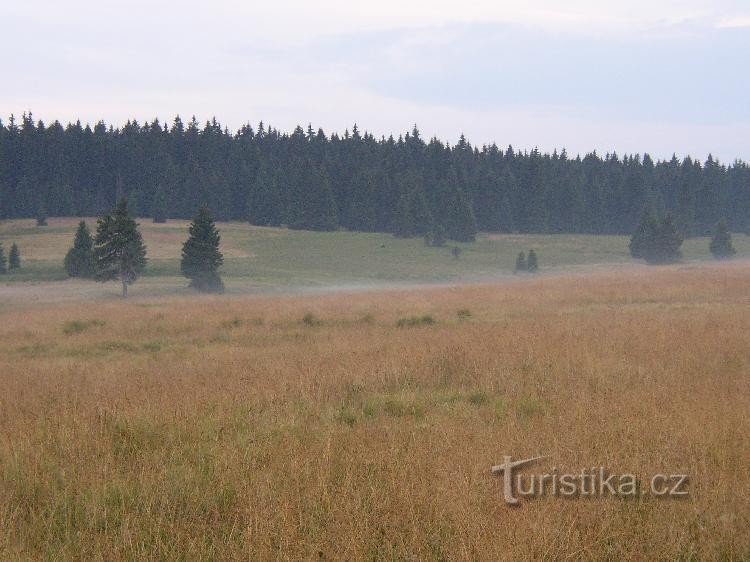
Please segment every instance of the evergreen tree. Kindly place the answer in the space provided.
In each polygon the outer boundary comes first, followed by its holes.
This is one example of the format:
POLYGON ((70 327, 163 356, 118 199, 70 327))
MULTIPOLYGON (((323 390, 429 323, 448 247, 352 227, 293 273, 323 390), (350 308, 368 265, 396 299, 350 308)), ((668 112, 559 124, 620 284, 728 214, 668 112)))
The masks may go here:
POLYGON ((130 215, 127 200, 122 198, 113 211, 97 221, 97 232, 94 240, 95 280, 102 282, 113 280, 119 280, 122 284, 122 296, 127 298, 128 286, 136 281, 145 268, 147 262, 146 255, 146 249, 136 223, 130 215))
POLYGON ((532 249, 528 252, 527 265, 527 271, 533 273, 538 270, 538 262, 536 252, 532 249))
POLYGON ((732 257, 736 252, 731 240, 731 235, 729 232, 725 221, 721 220, 717 225, 710 244, 710 250, 713 256, 717 259, 727 259, 732 257))
POLYGON ((399 197, 394 218, 393 231, 394 236, 401 238, 407 238, 413 236, 415 231, 410 206, 410 198, 408 194, 404 193, 399 197))
POLYGON ((645 214, 642 218, 630 241, 630 253, 635 258, 641 258, 650 264, 658 264, 671 263, 679 260, 681 256, 679 249, 683 241, 670 214, 658 220, 650 214, 645 214))
POLYGON ((64 266, 68 276, 72 277, 93 278, 95 273, 95 264, 93 248, 93 240, 85 221, 81 221, 76 232, 73 245, 67 253, 64 260, 64 266))
POLYGON ((166 193, 162 184, 158 184, 154 194, 152 204, 153 223, 167 223, 168 207, 166 193))
POLYGON ((750 231, 750 165, 740 160, 727 167, 711 156, 703 163, 691 158, 655 162, 647 155, 588 154, 583 158, 569 159, 565 153, 520 152, 509 147, 504 151, 493 145, 478 150, 463 136, 453 148, 434 139, 425 144, 416 128, 401 137, 378 140, 357 128, 342 136, 299 127, 290 135, 261 124, 255 132, 248 124, 232 135, 214 119, 201 128, 195 119, 185 124, 178 117, 168 132, 158 121, 143 125, 132 120, 120 128, 98 123, 92 128, 77 122, 69 125, 35 123, 27 113, 20 128, 13 118, 0 125, 0 218, 38 218, 41 226, 49 216, 104 214, 110 202, 130 193, 129 207, 133 216, 191 218, 198 205, 209 204, 217 220, 248 218, 253 224, 282 225, 327 231, 342 226, 355 231, 387 231, 403 237, 421 236, 442 224, 449 239, 471 240, 476 229, 502 232, 631 234, 638 224, 638 211, 646 208, 657 217, 672 213, 681 232, 696 235, 708 234, 721 216, 726 218, 728 231, 750 231))
POLYGON ((37 210, 36 221, 37 226, 47 226, 47 216, 46 209, 44 205, 39 205, 37 210))
POLYGON ((6 274, 7 272, 7 260, 2 243, 0 241, 0 274, 6 274))
POLYGON ((527 271, 527 265, 526 258, 524 252, 519 252, 516 259, 515 266, 515 271, 520 272, 527 271))
POLYGON ((220 236, 209 210, 205 207, 200 207, 189 228, 189 237, 183 246, 182 253, 181 270, 183 275, 190 279, 190 286, 202 292, 223 292, 224 286, 218 271, 223 262, 223 256, 219 249, 220 241, 220 236))
POLYGON ((472 207, 462 190, 456 189, 451 200, 448 209, 448 237, 452 240, 460 242, 474 242, 476 237, 477 227, 472 207))
POLYGON ((632 235, 629 245, 629 250, 632 257, 637 258, 645 259, 657 229, 657 221, 651 213, 644 213, 635 231, 632 235))
POLYGON ((447 241, 447 237, 445 229, 442 224, 437 223, 431 232, 425 236, 428 236, 430 241, 429 245, 436 247, 442 247, 446 245, 447 241))
POLYGON ((661 221, 658 227, 655 243, 652 255, 645 258, 651 263, 670 263, 678 261, 681 257, 680 246, 682 245, 683 239, 679 233, 671 215, 666 215, 661 221))
POLYGON ((19 269, 21 266, 21 260, 20 251, 16 243, 13 243, 11 246, 8 259, 8 269, 10 270, 19 269))

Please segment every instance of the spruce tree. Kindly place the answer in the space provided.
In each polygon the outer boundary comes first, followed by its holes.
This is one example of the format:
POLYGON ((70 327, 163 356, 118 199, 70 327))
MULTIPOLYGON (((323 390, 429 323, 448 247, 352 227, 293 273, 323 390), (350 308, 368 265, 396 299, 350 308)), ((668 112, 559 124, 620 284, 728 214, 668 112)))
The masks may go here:
POLYGON ((644 213, 636 229, 632 235, 629 245, 629 249, 630 253, 633 258, 645 258, 648 252, 658 226, 655 219, 651 213, 644 213))
POLYGON ((520 272, 527 271, 527 264, 525 255, 523 251, 518 254, 516 259, 515 266, 515 271, 520 272))
POLYGON ((152 203, 152 214, 154 223, 166 223, 167 219, 168 209, 167 199, 165 190, 162 184, 160 183, 155 190, 152 203))
POLYGON ((641 258, 650 264, 659 264, 672 263, 679 260, 681 256, 680 247, 683 240, 679 233, 672 217, 668 215, 660 219, 655 219, 651 214, 645 214, 631 238, 629 246, 631 255, 635 258, 641 258))
POLYGON ((410 205, 410 198, 408 194, 404 193, 399 198, 397 202, 392 228, 394 236, 400 238, 408 238, 413 236, 415 229, 412 217, 410 205))
POLYGON ((672 263, 678 261, 681 257, 681 253, 679 249, 683 240, 679 233, 671 215, 667 215, 659 221, 653 248, 651 254, 646 256, 647 263, 655 264, 672 263))
POLYGON ((8 270, 20 269, 21 265, 21 260, 20 251, 16 243, 13 243, 11 246, 8 259, 8 270))
POLYGON ((0 274, 6 274, 7 272, 7 261, 2 243, 0 241, 0 274))
POLYGON ((182 253, 181 270, 184 276, 190 279, 190 286, 202 292, 213 292, 218 293, 223 292, 224 286, 217 269, 223 264, 223 256, 219 249, 220 241, 220 236, 209 210, 205 207, 201 207, 193 219, 189 229, 189 237, 183 246, 182 253))
POLYGON ((93 240, 85 221, 81 221, 76 232, 73 245, 67 253, 64 260, 64 266, 68 276, 73 277, 90 278, 94 277, 95 271, 95 264, 93 248, 93 240))
POLYGON ((439 223, 437 223, 430 232, 425 235, 429 240, 429 245, 435 247, 442 247, 446 245, 447 241, 447 237, 445 228, 439 223))
POLYGON ((717 259, 728 259, 735 255, 736 251, 731 240, 731 235, 729 232, 725 221, 721 220, 717 225, 714 234, 710 243, 710 250, 713 256, 717 259))
POLYGON ((47 226, 47 215, 46 210, 44 205, 39 205, 37 211, 36 220, 37 226, 47 226))
POLYGON ((146 255, 146 249, 136 223, 130 215, 127 200, 122 198, 113 211, 97 221, 97 232, 94 240, 95 280, 102 282, 113 280, 119 280, 122 284, 122 296, 127 298, 128 286, 136 281, 145 268, 147 262, 146 255))
POLYGON ((536 252, 532 249, 528 252, 527 265, 527 271, 533 273, 538 271, 538 262, 536 252))
POLYGON ((456 189, 451 198, 448 219, 448 237, 452 240, 463 242, 474 242, 476 237, 477 229, 476 220, 470 203, 462 190, 456 189))

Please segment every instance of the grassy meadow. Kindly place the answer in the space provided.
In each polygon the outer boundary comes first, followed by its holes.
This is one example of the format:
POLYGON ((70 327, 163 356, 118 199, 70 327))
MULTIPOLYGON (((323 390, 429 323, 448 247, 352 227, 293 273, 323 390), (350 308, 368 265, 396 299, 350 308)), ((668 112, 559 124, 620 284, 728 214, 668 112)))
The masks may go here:
MULTIPOLYGON (((623 236, 567 235, 496 235, 480 234, 476 244, 458 244, 463 251, 457 261, 451 254, 452 243, 444 248, 426 247, 421 239, 398 239, 387 234, 342 232, 322 233, 250 226, 246 223, 219 223, 225 262, 222 273, 230 293, 249 293, 340 288, 374 288, 397 284, 485 281, 512 274, 517 253, 534 248, 539 256, 541 271, 556 272, 588 268, 592 265, 633 263, 628 252, 629 237, 623 236)), ((31 282, 38 284, 55 281, 34 296, 47 300, 50 295, 75 298, 84 293, 89 298, 114 296, 120 291, 116 284, 102 287, 90 282, 66 281, 62 259, 71 245, 79 218, 51 218, 47 227, 37 227, 34 220, 0 221, 0 239, 7 251, 15 241, 21 249, 24 269, 7 276, 0 276, 0 303, 11 300, 1 288, 31 282)), ((182 244, 187 236, 188 221, 171 220, 165 224, 155 224, 149 219, 140 219, 141 228, 148 251, 149 264, 144 276, 132 289, 133 294, 161 296, 185 290, 186 280, 180 276, 179 263, 182 244)), ((687 261, 710 259, 708 238, 695 238, 684 242, 683 253, 687 261)), ((739 257, 750 257, 750 236, 734 233, 733 238, 739 257)), ((93 233, 97 220, 87 217, 86 222, 93 233)))
MULTIPOLYGON (((266 560, 749 560, 750 555, 750 264, 740 261, 587 273, 567 272, 479 285, 340 294, 185 296, 140 296, 138 283, 131 299, 65 300, 43 305, 24 301, 0 310, 0 559, 98 560, 229 559, 266 560), (502 480, 489 471, 505 454, 520 458, 549 455, 539 468, 572 470, 602 465, 619 474, 687 473, 690 477, 688 498, 533 498, 512 509, 502 501, 502 480)), ((322 283, 329 273, 324 263, 357 279, 404 279, 406 270, 421 279, 457 276, 452 257, 435 257, 417 241, 400 241, 376 235, 308 235, 306 248, 289 249, 300 233, 222 224, 229 281, 248 273, 258 285, 280 279, 322 283), (413 268, 395 259, 409 251, 413 268), (339 238, 346 241, 330 251, 326 242, 339 238)), ((18 240, 27 247, 28 265, 55 277, 54 266, 75 225, 51 221, 48 240, 32 228, 18 240)), ((458 262, 478 273, 509 269, 515 251, 531 245, 532 238, 483 239, 458 262)), ((627 242, 613 237, 589 243, 584 236, 548 240, 561 249, 556 259, 541 249, 542 263, 550 267, 585 263, 610 245, 624 258, 627 242)), ((155 266, 174 276, 181 225, 154 226, 143 223, 155 266)))

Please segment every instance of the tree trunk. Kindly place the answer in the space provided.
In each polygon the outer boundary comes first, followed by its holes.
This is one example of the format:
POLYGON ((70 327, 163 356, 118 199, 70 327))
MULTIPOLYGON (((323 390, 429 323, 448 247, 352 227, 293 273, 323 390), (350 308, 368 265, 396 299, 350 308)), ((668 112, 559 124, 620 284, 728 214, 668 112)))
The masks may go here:
POLYGON ((122 294, 123 298, 127 298, 128 294, 127 283, 125 280, 122 280, 122 294))

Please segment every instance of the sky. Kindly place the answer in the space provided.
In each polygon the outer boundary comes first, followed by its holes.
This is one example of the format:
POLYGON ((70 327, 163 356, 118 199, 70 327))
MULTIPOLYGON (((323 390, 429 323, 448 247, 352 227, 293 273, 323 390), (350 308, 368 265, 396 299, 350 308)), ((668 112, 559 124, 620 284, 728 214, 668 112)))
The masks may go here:
POLYGON ((129 119, 171 121, 175 115, 206 121, 214 116, 232 130, 261 120, 288 132, 298 124, 341 133, 355 123, 377 136, 403 133, 417 124, 424 137, 455 143, 462 132, 475 145, 494 143, 519 149, 566 150, 570 153, 649 153, 656 158, 690 155, 703 159, 710 153, 724 161, 750 160, 750 2, 734 0, 567 0, 519 1, 497 0, 387 0, 361 2, 352 0, 197 1, 127 0, 29 0, 3 3, 0 42, 3 78, 0 82, 0 116, 32 111, 35 119, 122 124, 129 119))

